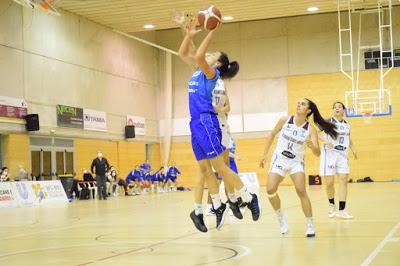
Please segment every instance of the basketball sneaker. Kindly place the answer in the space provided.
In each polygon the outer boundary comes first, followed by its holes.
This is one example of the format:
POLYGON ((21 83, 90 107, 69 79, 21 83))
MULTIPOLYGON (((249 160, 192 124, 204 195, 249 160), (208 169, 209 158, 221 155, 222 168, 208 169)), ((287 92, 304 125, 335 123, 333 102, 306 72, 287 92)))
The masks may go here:
POLYGON ((225 217, 227 214, 229 209, 225 203, 221 203, 221 205, 217 210, 213 209, 215 213, 216 217, 216 229, 219 230, 220 230, 223 225, 225 217))
POLYGON ((232 212, 233 216, 234 216, 238 219, 243 219, 243 216, 240 210, 239 203, 238 201, 234 203, 229 200, 228 200, 227 204, 228 202, 230 209, 232 212))
POLYGON ((206 210, 205 211, 205 215, 207 216, 211 216, 215 215, 215 213, 212 207, 212 204, 207 204, 206 210))
POLYGON ((315 232, 314 225, 312 223, 308 223, 310 224, 307 224, 306 237, 315 237, 315 232))
POLYGON ((328 213, 329 218, 331 218, 335 217, 336 210, 335 209, 335 205, 333 204, 329 204, 329 208, 328 213))
POLYGON ((286 234, 288 231, 289 227, 288 226, 287 217, 283 212, 279 212, 281 213, 277 215, 280 227, 280 230, 281 234, 286 234))
POLYGON ((204 223, 203 214, 196 215, 194 210, 190 213, 190 217, 194 224, 197 229, 202 232, 206 232, 208 231, 207 228, 204 223))
POLYGON ((261 212, 257 195, 255 194, 251 194, 252 196, 252 200, 248 203, 247 204, 248 210, 249 208, 252 214, 252 217, 253 221, 257 221, 259 219, 261 212))
POLYGON ((341 219, 347 219, 345 220, 352 219, 354 218, 354 216, 350 215, 344 210, 341 210, 337 211, 335 215, 337 219, 338 218, 341 219))

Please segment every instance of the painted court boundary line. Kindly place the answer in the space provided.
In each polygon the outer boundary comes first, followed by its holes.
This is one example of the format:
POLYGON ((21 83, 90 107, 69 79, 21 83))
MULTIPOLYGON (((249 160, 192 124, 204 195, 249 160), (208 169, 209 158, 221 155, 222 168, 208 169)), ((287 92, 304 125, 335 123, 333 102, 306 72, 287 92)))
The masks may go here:
POLYGON ((379 244, 376 248, 364 261, 361 265, 361 266, 365 266, 369 265, 384 247, 385 246, 387 242, 389 242, 400 227, 400 221, 399 223, 392 228, 392 229, 386 236, 379 244))

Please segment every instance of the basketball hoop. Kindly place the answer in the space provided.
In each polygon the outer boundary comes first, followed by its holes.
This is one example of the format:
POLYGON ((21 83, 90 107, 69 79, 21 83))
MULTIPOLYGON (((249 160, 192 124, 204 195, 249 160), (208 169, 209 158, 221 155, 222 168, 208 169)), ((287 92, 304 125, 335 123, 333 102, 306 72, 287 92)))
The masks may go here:
POLYGON ((38 9, 47 13, 55 15, 60 16, 60 14, 56 9, 51 3, 54 1, 50 0, 12 0, 15 2, 23 6, 28 7, 34 9, 38 9))
POLYGON ((369 110, 367 111, 363 111, 362 114, 363 119, 365 124, 372 124, 372 120, 373 112, 369 110))

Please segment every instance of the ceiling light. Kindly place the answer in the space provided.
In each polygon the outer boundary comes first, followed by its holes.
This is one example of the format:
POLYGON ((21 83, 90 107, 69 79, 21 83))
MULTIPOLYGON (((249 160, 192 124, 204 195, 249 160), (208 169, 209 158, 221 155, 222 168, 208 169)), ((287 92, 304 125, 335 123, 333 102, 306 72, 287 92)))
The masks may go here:
POLYGON ((319 10, 319 8, 315 6, 311 6, 307 8, 307 11, 310 12, 315 12, 319 10))
POLYGON ((225 21, 230 21, 234 19, 232 16, 224 16, 223 19, 225 21))
POLYGON ((151 24, 145 24, 144 27, 146 29, 151 29, 155 28, 155 26, 151 24))

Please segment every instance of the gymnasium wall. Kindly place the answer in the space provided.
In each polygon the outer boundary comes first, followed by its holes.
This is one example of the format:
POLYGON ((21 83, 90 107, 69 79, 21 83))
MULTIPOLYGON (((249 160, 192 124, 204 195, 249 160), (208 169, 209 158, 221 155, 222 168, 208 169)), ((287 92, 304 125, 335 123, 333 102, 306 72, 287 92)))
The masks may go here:
MULTIPOLYGON (((377 181, 388 181, 400 178, 400 166, 397 161, 400 156, 400 112, 398 107, 400 103, 400 69, 395 69, 387 76, 386 86, 391 89, 393 110, 393 116, 373 117, 373 124, 365 124, 362 118, 349 118, 348 120, 351 125, 351 136, 357 150, 359 159, 355 161, 350 153, 351 178, 355 180, 368 176, 377 181)), ((352 85, 341 73, 328 73, 324 74, 316 74, 292 76, 287 77, 288 87, 289 114, 294 114, 298 100, 307 97, 315 101, 324 117, 332 116, 332 103, 337 100, 344 101, 344 93, 352 85)), ((272 153, 276 144, 276 140, 271 148, 268 157, 268 166, 264 169, 259 168, 259 162, 264 150, 265 138, 256 136, 248 138, 244 135, 236 135, 237 145, 237 154, 242 159, 236 163, 240 172, 256 172, 262 185, 266 184, 267 173, 272 153)), ((198 173, 198 167, 192 151, 190 141, 182 139, 172 143, 171 157, 178 162, 179 167, 183 173, 181 181, 185 186, 193 186, 195 177, 198 173)), ((375 89, 379 87, 379 71, 361 71, 360 76, 360 87, 367 89, 375 89)), ((319 174, 319 157, 315 157, 308 148, 306 154, 306 174, 319 174)), ((286 178, 282 184, 291 184, 290 178, 286 178)), ((265 136, 266 132, 259 133, 265 136)))
MULTIPOLYGON (((235 126, 234 135, 237 140, 237 152, 241 159, 237 164, 240 171, 256 171, 259 177, 264 186, 268 168, 264 169, 257 167, 265 145, 264 137, 271 126, 271 120, 280 113, 292 112, 297 101, 306 96, 315 100, 322 108, 324 115, 330 115, 330 108, 333 101, 338 100, 344 101, 344 91, 349 90, 351 85, 340 72, 337 13, 238 23, 224 24, 213 41, 209 50, 219 50, 226 51, 232 60, 237 60, 240 64, 240 74, 227 84, 232 108, 231 115, 242 121, 241 129, 235 126), (263 124, 252 130, 246 130, 245 122, 263 124), (259 118, 252 121, 247 120, 251 116, 259 118)), ((358 150, 360 159, 355 163, 351 158, 352 175, 353 179, 369 176, 379 181, 390 180, 399 176, 394 169, 397 148, 400 144, 398 137, 398 112, 396 108, 399 92, 399 70, 395 70, 388 76, 387 87, 392 88, 394 115, 390 117, 374 118, 374 125, 364 125, 361 119, 352 119, 352 137, 358 150)), ((183 173, 182 183, 191 187, 198 170, 191 148, 189 137, 185 137, 188 131, 183 125, 189 121, 186 84, 193 70, 174 57, 174 141, 171 152, 171 159, 176 160, 183 173)), ((177 50, 182 39, 181 30, 166 30, 157 32, 156 38, 157 42, 171 49, 177 50)), ((362 45, 372 45, 378 43, 377 20, 369 16, 363 23, 362 38, 362 45)), ((362 73, 360 85, 364 88, 377 89, 377 71, 366 71, 362 73)), ((396 49, 400 47, 400 7, 395 7, 393 13, 393 36, 396 49)), ((319 159, 307 152, 306 164, 308 174, 318 174, 319 159)), ((358 16, 353 16, 353 51, 355 54, 358 41, 358 16)), ((200 35, 194 42, 198 45, 204 35, 200 35)), ((284 184, 290 184, 291 180, 285 179, 284 184)), ((363 62, 360 69, 364 69, 363 62)), ((347 63, 344 69, 348 69, 347 63)))
MULTIPOLYGON (((145 143, 141 142, 114 141, 90 139, 76 139, 75 142, 76 169, 78 178, 82 178, 82 169, 84 168, 90 171, 90 166, 93 160, 97 155, 97 151, 101 148, 104 157, 109 161, 110 165, 115 166, 120 177, 124 179, 127 175, 133 169, 136 164, 140 164, 144 162, 146 158, 145 149, 145 143)), ((155 165, 158 161, 152 160, 155 165)))
MULTIPOLYGON (((400 98, 400 69, 394 69, 387 77, 385 81, 386 87, 391 89, 392 96, 393 116, 373 117, 372 124, 365 124, 362 118, 349 118, 348 120, 351 126, 351 137, 355 144, 359 158, 356 162, 350 155, 351 177, 356 179, 368 176, 377 181, 386 181, 400 178, 400 166, 397 159, 400 158, 400 114, 399 110, 400 98)), ((330 74, 320 74, 293 76, 288 78, 289 113, 295 111, 297 101, 306 96, 316 101, 324 116, 328 117, 332 115, 332 103, 337 100, 343 101, 344 90, 348 90, 351 86, 350 82, 341 74, 337 73, 330 74)), ((375 89, 379 88, 379 71, 362 71, 360 77, 360 88, 367 89, 375 89)), ((308 173, 318 173, 319 160, 308 151, 306 155, 306 164, 308 173)))
MULTIPOLYGON (((287 77, 291 76, 322 73, 335 73, 340 71, 338 29, 337 13, 329 13, 256 21, 224 24, 215 36, 210 46, 209 51, 220 50, 227 52, 231 60, 237 60, 240 64, 240 71, 237 77, 226 83, 232 107, 231 116, 231 124, 235 133, 245 133, 270 130, 273 126, 269 124, 260 125, 260 121, 271 120, 275 121, 277 117, 288 111, 288 92, 287 77)), ((174 57, 173 65, 174 79, 174 136, 181 136, 188 135, 189 131, 187 124, 189 119, 187 95, 187 82, 193 70, 182 62, 179 58, 174 57)), ((378 44, 378 38, 377 19, 371 14, 363 18, 362 35, 362 45, 369 45, 378 44)), ((173 50, 178 50, 182 37, 181 29, 157 31, 156 42, 173 50)), ((400 7, 395 7, 393 11, 393 39, 396 47, 400 49, 400 7)), ((353 41, 353 51, 355 56, 358 42, 358 15, 352 15, 353 41)), ((195 44, 199 45, 205 34, 201 33, 195 39, 195 44)), ((345 60, 344 65, 345 69, 349 69, 349 63, 345 60)), ((344 46, 344 52, 348 52, 348 47, 344 46)), ((343 40, 348 40, 344 33, 343 40)), ((361 69, 365 68, 361 62, 361 69)))
POLYGON ((2 145, 1 146, 2 150, 1 154, 3 155, 2 162, 3 160, 3 166, 7 166, 9 169, 9 176, 13 177, 17 176, 19 172, 19 165, 23 165, 27 171, 30 165, 28 149, 29 149, 29 139, 27 135, 23 134, 10 134, 8 135, 3 135, 0 140, 2 145))
MULTIPOLYGON (((146 117, 147 136, 137 138, 147 141, 157 141, 158 125, 156 109, 151 102, 155 100, 158 87, 158 51, 151 47, 126 38, 114 33, 108 28, 62 10, 60 17, 49 15, 23 7, 10 0, 0 1, 0 95, 26 99, 30 113, 40 114, 41 131, 37 134, 48 135, 51 129, 56 129, 56 135, 63 136, 123 140, 123 128, 128 114, 146 117), (57 104, 79 107, 103 111, 107 113, 108 133, 57 128, 56 109, 57 104)), ((0 129, 7 130, 8 122, 3 120, 0 129)), ((23 126, 16 129, 24 132, 23 126)))

